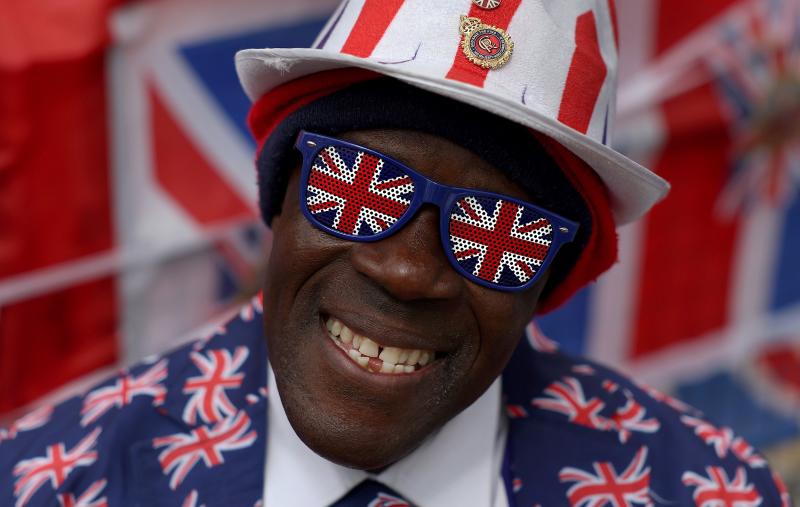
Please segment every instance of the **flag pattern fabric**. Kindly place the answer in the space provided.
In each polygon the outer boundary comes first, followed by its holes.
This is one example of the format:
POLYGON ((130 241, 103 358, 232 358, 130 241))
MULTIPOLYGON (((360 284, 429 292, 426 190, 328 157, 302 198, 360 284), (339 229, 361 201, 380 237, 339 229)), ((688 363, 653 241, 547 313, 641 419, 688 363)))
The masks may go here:
POLYGON ((604 143, 608 143, 613 111, 613 83, 617 67, 617 51, 613 24, 609 18, 608 0, 579 0, 567 6, 553 2, 505 0, 495 9, 485 9, 469 1, 440 2, 432 4, 423 0, 356 0, 343 2, 315 42, 314 48, 370 59, 408 72, 443 78, 479 87, 502 96, 510 95, 506 90, 513 90, 519 102, 558 120, 604 143), (471 63, 462 50, 458 30, 460 16, 476 18, 486 25, 508 32, 513 37, 514 50, 509 64, 496 72, 471 63), (569 41, 565 46, 554 47, 555 38, 559 41, 569 41), (435 20, 437 26, 421 23, 420 19, 435 20), (547 68, 547 72, 530 73, 531 68, 547 68), (551 48, 552 52, 546 53, 541 48, 551 48), (548 21, 538 25, 538 20, 548 21))
MULTIPOLYGON (((250 225, 222 231, 215 226, 240 213, 251 192, 240 183, 251 175, 233 169, 252 165, 244 119, 248 105, 225 63, 234 50, 245 47, 299 47, 310 43, 338 2, 206 2, 170 0, 142 7, 136 2, 72 2, 70 18, 82 21, 70 26, 45 15, 10 21, 42 35, 20 55, 8 46, 0 58, 14 106, 7 123, 14 158, 3 196, 5 218, 3 261, 0 330, 0 412, 7 412, 96 367, 143 356, 178 342, 178 315, 195 325, 219 308, 214 302, 231 297, 251 272, 259 232, 250 225), (92 277, 80 277, 87 266, 115 266, 119 246, 150 250, 148 231, 164 246, 172 228, 155 229, 142 219, 135 235, 118 238, 113 230, 128 234, 130 223, 114 221, 126 211, 164 211, 196 240, 211 235, 211 255, 188 256, 187 264, 154 265, 145 257, 148 268, 117 279, 115 269, 91 269, 92 277), (202 168, 200 181, 212 182, 222 158, 230 160, 219 173, 229 193, 211 206, 182 192, 180 173, 169 164, 202 168), (61 86, 38 93, 53 78, 41 68, 57 71, 61 86), (48 22, 71 30, 53 43, 48 22), (47 140, 46 147, 24 158, 33 139, 47 140), (149 174, 145 188, 129 179, 131 174, 149 174), (59 194, 54 199, 39 182, 45 179, 59 194), (57 267, 56 284, 44 283, 52 267, 57 267), (191 126, 223 124, 224 129, 196 130, 191 126), (135 188, 137 194, 122 202, 114 199, 135 188), (128 156, 148 153, 152 164, 128 156), (87 115, 86 102, 101 107, 87 115), (82 227, 88 215, 97 228, 82 227), (53 172, 52 157, 58 158, 60 171, 53 172), (25 56, 37 65, 19 65, 25 56), (183 284, 203 278, 203 286, 183 284)), ((679 394, 717 421, 716 428, 734 427, 765 451, 800 439, 796 414, 800 407, 799 303, 800 299, 800 200, 795 194, 796 136, 783 137, 785 150, 771 151, 753 141, 764 137, 753 120, 772 110, 762 100, 796 81, 797 31, 795 0, 616 0, 614 26, 619 26, 622 77, 615 145, 673 182, 673 195, 642 222, 621 230, 622 262, 596 285, 578 294, 567 308, 540 323, 568 352, 583 353, 679 394), (643 90, 638 85, 647 81, 664 85, 643 90), (673 256, 675 246, 692 255, 673 256)), ((408 59, 422 49, 410 41, 430 35, 365 29, 390 25, 397 16, 413 17, 431 6, 391 1, 357 19, 358 1, 333 19, 362 26, 350 41, 328 30, 322 34, 350 54, 368 55, 398 41, 408 45, 408 59)), ((597 62, 598 47, 605 62, 611 40, 603 32, 595 45, 590 16, 584 15, 574 39, 587 49, 570 56, 597 62)), ((0 443, 35 433, 50 421, 53 407, 45 406, 0 431, 0 443)), ((100 420, 157 398, 144 394, 106 399, 80 416, 88 421, 97 411, 100 420)), ((499 74, 470 67, 452 48, 453 63, 445 72, 491 83, 499 74)), ((642 385, 650 396, 689 414, 685 403, 642 385)), ((509 417, 523 419, 534 409, 527 403, 508 404, 509 417)), ((536 338, 538 351, 553 350, 555 343, 542 334, 536 338)), ((538 85, 520 91, 521 101, 534 101, 538 85)), ((740 455, 764 459, 742 439, 740 455)), ((563 116, 582 128, 587 122, 564 109, 563 116)), ((588 132, 601 132, 597 113, 588 122, 588 132)), ((547 17, 548 1, 538 6, 516 5, 516 10, 538 8, 547 17)), ((206 421, 194 408, 179 417, 206 421)), ((620 392, 621 386, 606 378, 604 390, 620 392)), ((230 415, 224 403, 216 409, 222 417, 230 415)), ((642 423, 653 418, 643 404, 642 423)), ((797 488, 797 479, 787 475, 788 486, 797 488)), ((496 27, 514 24, 492 19, 496 27)), ((84 498, 78 486, 72 499, 84 498)))
MULTIPOLYGON (((18 507, 48 506, 57 503, 77 506, 158 505, 261 506, 268 434, 266 397, 267 359, 260 298, 255 299, 213 333, 168 354, 133 367, 82 395, 28 418, 34 424, 18 424, 13 436, 0 441, 0 504, 18 507), (151 378, 150 388, 159 395, 117 396, 125 380, 151 378), (83 408, 101 392, 127 403, 112 403, 86 420, 83 408)), ((730 430, 718 431, 700 412, 687 406, 671 407, 652 388, 645 388, 599 365, 566 355, 553 346, 537 351, 541 339, 524 337, 503 374, 504 402, 508 407, 509 426, 502 474, 510 506, 567 505, 572 507, 684 505, 707 507, 758 507, 792 505, 782 484, 753 448, 730 430)), ((363 487, 359 506, 407 505, 400 492, 363 487)))

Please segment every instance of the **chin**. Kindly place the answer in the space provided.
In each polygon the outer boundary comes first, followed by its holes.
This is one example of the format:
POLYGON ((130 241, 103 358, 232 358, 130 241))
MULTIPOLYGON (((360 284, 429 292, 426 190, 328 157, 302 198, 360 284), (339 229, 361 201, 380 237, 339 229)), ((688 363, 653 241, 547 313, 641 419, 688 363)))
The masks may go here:
MULTIPOLYGON (((430 435, 474 400, 458 403, 459 384, 468 383, 469 377, 456 374, 465 370, 459 366, 462 353, 456 350, 438 355, 431 353, 429 362, 406 373, 380 373, 364 367, 336 343, 327 327, 325 311, 317 311, 312 318, 299 325, 295 324, 267 332, 270 359, 283 405, 290 423, 299 437, 311 450, 330 461, 347 467, 365 470, 380 470, 398 461, 412 452, 430 435)), ((300 319, 286 319, 285 322, 298 323, 300 319)))

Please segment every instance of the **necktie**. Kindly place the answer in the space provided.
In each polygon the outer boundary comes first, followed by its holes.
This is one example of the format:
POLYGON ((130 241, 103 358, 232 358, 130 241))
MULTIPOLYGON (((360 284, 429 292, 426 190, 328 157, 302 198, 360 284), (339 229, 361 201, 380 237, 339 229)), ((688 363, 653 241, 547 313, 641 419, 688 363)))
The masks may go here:
POLYGON ((348 494, 333 504, 331 507, 412 507, 411 504, 390 488, 374 480, 368 479, 362 482, 351 490, 348 494))

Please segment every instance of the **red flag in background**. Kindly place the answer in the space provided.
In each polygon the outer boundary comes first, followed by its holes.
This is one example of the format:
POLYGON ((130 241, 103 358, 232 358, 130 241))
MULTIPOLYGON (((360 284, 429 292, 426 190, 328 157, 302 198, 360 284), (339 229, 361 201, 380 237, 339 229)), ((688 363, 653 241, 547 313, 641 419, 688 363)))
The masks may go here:
POLYGON ((113 245, 109 188, 107 122, 104 51, 108 39, 106 17, 116 1, 92 0, 22 2, 5 0, 0 5, 0 101, 3 119, 0 123, 0 318, 0 414, 32 400, 71 378, 112 362, 117 358, 115 285, 111 277, 60 289, 28 299, 11 301, 11 283, 21 275, 108 251, 113 245))
POLYGON ((766 451, 793 491, 800 492, 800 393, 796 372, 800 370, 800 269, 796 268, 800 253, 800 122, 800 0, 617 0, 620 31, 621 69, 614 146, 672 182, 672 193, 643 219, 620 230, 620 262, 591 287, 578 294, 566 307, 540 320, 543 329, 569 351, 584 354, 625 371, 637 379, 670 391, 703 411, 709 419, 730 427, 766 451))
POLYGON ((256 219, 256 191, 253 163, 254 145, 244 124, 249 102, 238 85, 232 58, 236 50, 251 47, 301 47, 310 45, 338 0, 297 0, 288 4, 277 0, 191 0, 133 1, 91 0, 23 2, 0 0, 0 102, 3 110, 0 137, 0 416, 35 400, 63 384, 105 366, 122 366, 191 338, 187 334, 257 288, 257 272, 268 237, 256 219))

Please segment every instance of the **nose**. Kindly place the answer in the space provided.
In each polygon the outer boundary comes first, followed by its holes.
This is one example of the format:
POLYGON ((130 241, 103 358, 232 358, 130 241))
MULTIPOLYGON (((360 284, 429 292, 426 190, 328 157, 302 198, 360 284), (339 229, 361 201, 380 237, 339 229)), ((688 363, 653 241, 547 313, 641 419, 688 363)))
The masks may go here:
POLYGON ((370 278, 400 300, 433 299, 447 299, 456 297, 462 289, 464 280, 450 265, 440 241, 437 210, 433 207, 425 206, 398 232, 380 241, 369 243, 355 243, 351 250, 351 261, 356 270, 370 278))

